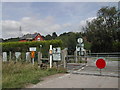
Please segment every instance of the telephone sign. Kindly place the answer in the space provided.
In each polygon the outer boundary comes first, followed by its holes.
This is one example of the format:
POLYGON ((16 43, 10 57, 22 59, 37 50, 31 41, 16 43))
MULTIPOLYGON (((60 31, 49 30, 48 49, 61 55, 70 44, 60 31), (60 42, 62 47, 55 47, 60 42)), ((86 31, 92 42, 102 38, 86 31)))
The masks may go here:
POLYGON ((59 47, 57 48, 53 48, 53 61, 60 61, 61 59, 61 48, 59 47))
POLYGON ((36 51, 36 47, 31 47, 30 46, 29 51, 36 51))

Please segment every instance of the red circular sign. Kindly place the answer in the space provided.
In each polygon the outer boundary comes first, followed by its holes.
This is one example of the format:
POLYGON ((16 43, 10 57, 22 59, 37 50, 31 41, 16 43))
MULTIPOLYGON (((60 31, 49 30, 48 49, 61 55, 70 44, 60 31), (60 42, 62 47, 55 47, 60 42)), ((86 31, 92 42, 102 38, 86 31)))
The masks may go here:
POLYGON ((104 68, 106 65, 106 63, 104 59, 101 58, 96 61, 96 66, 100 69, 104 68))

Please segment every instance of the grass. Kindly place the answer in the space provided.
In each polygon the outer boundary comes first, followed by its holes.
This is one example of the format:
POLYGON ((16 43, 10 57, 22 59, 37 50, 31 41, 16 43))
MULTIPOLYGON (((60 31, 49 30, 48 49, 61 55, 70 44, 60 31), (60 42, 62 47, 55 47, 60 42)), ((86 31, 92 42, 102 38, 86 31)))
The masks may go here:
POLYGON ((51 68, 50 70, 50 68, 43 70, 39 68, 38 67, 36 63, 34 66, 32 64, 26 63, 16 62, 18 63, 11 62, 7 63, 9 62, 5 63, 3 63, 2 66, 2 88, 23 88, 27 85, 31 83, 31 84, 35 84, 41 81, 43 77, 59 73, 65 73, 66 71, 65 69, 61 68, 55 69, 57 68, 51 68))

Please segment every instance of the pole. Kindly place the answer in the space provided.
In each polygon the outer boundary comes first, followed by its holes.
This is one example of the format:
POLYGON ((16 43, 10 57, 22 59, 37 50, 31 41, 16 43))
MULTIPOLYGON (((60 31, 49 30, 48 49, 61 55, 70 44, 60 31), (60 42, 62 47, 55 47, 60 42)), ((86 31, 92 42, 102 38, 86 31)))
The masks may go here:
MULTIPOLYGON (((52 68, 52 53, 50 53, 50 63, 50 68, 52 68)), ((52 45, 50 45, 50 52, 52 51, 52 45)))
POLYGON ((102 75, 101 68, 100 70, 100 75, 102 75))
POLYGON ((76 60, 76 64, 78 62, 77 55, 77 45, 76 48, 75 54, 76 60))

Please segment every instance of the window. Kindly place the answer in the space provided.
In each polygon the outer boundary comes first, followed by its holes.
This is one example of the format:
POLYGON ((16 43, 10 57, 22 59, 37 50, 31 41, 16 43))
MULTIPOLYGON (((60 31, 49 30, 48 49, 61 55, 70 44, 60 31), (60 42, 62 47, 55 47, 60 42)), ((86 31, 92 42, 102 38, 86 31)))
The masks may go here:
POLYGON ((40 38, 37 38, 37 41, 40 41, 40 38))

